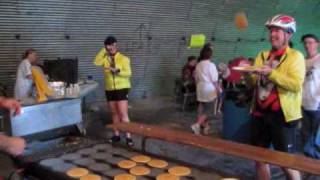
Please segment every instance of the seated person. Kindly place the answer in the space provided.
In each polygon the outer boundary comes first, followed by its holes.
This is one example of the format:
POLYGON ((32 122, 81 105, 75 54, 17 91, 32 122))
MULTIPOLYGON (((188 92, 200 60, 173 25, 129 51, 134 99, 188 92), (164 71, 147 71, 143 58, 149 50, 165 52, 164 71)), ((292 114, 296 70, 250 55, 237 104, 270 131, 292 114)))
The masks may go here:
POLYGON ((42 69, 41 65, 37 64, 32 66, 32 76, 34 81, 35 87, 36 101, 39 102, 43 102, 47 101, 50 96, 54 95, 54 91, 49 85, 47 78, 42 69))
POLYGON ((36 51, 33 49, 27 49, 23 55, 22 59, 23 59, 19 65, 17 70, 16 81, 14 91, 14 96, 18 101, 22 101, 22 102, 26 101, 30 101, 30 99, 32 96, 33 87, 32 68, 32 64, 36 63, 38 59, 38 55, 36 51))
POLYGON ((188 57, 188 61, 185 65, 182 70, 182 85, 183 83, 182 91, 183 93, 188 92, 195 92, 196 88, 194 74, 195 68, 197 64, 197 60, 195 56, 190 56, 188 57))
POLYGON ((24 53, 22 62, 20 63, 18 67, 14 93, 15 98, 20 101, 24 104, 31 104, 35 102, 42 102, 47 100, 47 97, 53 94, 53 90, 48 86, 48 83, 46 78, 41 68, 36 64, 38 60, 38 56, 37 52, 33 49, 29 49, 24 53))

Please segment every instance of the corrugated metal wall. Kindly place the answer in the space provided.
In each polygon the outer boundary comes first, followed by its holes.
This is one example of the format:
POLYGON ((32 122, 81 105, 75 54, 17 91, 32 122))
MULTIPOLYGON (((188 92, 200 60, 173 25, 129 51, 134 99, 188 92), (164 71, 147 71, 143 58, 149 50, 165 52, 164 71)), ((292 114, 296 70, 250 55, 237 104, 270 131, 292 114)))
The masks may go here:
MULTIPOLYGON (((103 41, 106 36, 112 34, 118 38, 120 50, 131 58, 133 71, 131 96, 139 98, 154 94, 171 95, 174 79, 180 75, 180 70, 188 55, 198 55, 198 49, 187 49, 189 34, 196 33, 205 33, 208 39, 215 38, 215 54, 217 61, 226 61, 238 55, 255 56, 259 49, 268 47, 266 43, 259 40, 266 37, 266 32, 263 26, 264 21, 270 16, 283 11, 297 16, 299 24, 305 24, 309 32, 317 32, 319 25, 314 22, 319 16, 319 12, 313 8, 319 7, 319 2, 310 0, 305 1, 295 0, 290 3, 290 7, 286 5, 288 1, 269 0, 271 1, 256 0, 158 0, 73 0, 0 0, 0 82, 7 84, 12 88, 14 81, 17 66, 21 59, 21 54, 28 48, 35 48, 39 53, 42 60, 53 60, 59 57, 64 58, 78 57, 80 77, 84 78, 88 75, 92 75, 98 81, 103 84, 103 76, 102 69, 96 67, 92 64, 92 60, 98 50, 103 47, 103 41), (239 31, 234 26, 233 18, 235 13, 242 10, 248 14, 250 27, 247 31, 239 31), (313 11, 305 12, 312 7, 313 11)), ((103 98, 103 89, 102 85, 97 94, 99 98, 103 98)), ((299 35, 305 32, 299 31, 299 35)), ((298 36, 294 39, 298 42, 298 36)))

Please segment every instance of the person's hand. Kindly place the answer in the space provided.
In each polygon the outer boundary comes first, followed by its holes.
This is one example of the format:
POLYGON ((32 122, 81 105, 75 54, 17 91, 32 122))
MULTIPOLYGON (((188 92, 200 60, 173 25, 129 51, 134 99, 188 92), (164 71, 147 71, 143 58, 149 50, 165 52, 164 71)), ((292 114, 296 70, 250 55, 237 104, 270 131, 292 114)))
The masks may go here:
POLYGON ((219 71, 223 73, 224 72, 228 69, 228 65, 224 63, 219 63, 218 68, 219 71))
POLYGON ((120 69, 111 67, 107 67, 109 68, 104 68, 111 71, 112 73, 117 74, 120 72, 120 69))
POLYGON ((6 145, 5 144, 5 148, 4 150, 11 155, 16 156, 21 155, 24 151, 26 144, 24 139, 17 137, 7 137, 7 139, 5 143, 6 145))
POLYGON ((252 65, 248 62, 246 61, 241 61, 238 66, 241 67, 247 67, 252 65))
POLYGON ((16 100, 12 98, 1 98, 0 101, 0 107, 6 108, 14 111, 14 114, 17 115, 21 113, 21 107, 20 103, 16 100))
POLYGON ((254 72, 254 73, 267 76, 268 75, 272 72, 272 68, 268 66, 264 66, 260 68, 257 68, 254 72))

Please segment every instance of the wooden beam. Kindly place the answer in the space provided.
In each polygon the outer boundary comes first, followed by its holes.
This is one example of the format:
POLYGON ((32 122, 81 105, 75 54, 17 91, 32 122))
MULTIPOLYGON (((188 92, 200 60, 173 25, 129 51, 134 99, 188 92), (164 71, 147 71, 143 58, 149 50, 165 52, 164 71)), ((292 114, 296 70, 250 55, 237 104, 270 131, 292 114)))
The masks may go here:
POLYGON ((149 125, 134 123, 119 123, 117 124, 107 125, 107 128, 115 128, 121 131, 123 131, 141 135, 147 137, 159 139, 171 142, 189 145, 225 154, 231 155, 256 161, 263 162, 275 165, 282 167, 295 169, 300 171, 307 172, 313 174, 320 175, 320 161, 305 157, 301 155, 288 154, 283 152, 270 150, 268 149, 229 141, 216 138, 212 138, 204 136, 195 135, 187 132, 149 125))

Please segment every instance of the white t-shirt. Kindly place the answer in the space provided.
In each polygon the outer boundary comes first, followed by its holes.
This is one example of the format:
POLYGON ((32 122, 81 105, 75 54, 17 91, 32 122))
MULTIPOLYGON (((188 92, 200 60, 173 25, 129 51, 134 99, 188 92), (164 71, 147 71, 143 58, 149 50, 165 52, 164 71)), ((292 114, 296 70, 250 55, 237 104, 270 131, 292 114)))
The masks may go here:
POLYGON ((27 77, 27 76, 32 75, 31 68, 32 67, 30 62, 26 59, 25 59, 19 64, 16 77, 16 80, 14 92, 14 97, 18 100, 22 100, 30 96, 30 95, 32 91, 32 84, 33 80, 28 78, 27 77))
POLYGON ((218 73, 215 64, 213 63, 209 60, 203 60, 197 64, 195 72, 195 78, 197 86, 197 100, 201 102, 212 102, 217 96, 217 92, 214 83, 217 83, 218 79, 218 73))
POLYGON ((304 109, 309 110, 318 110, 320 103, 320 54, 317 55, 311 59, 306 59, 306 68, 307 68, 305 80, 303 86, 303 92, 302 105, 304 109))

